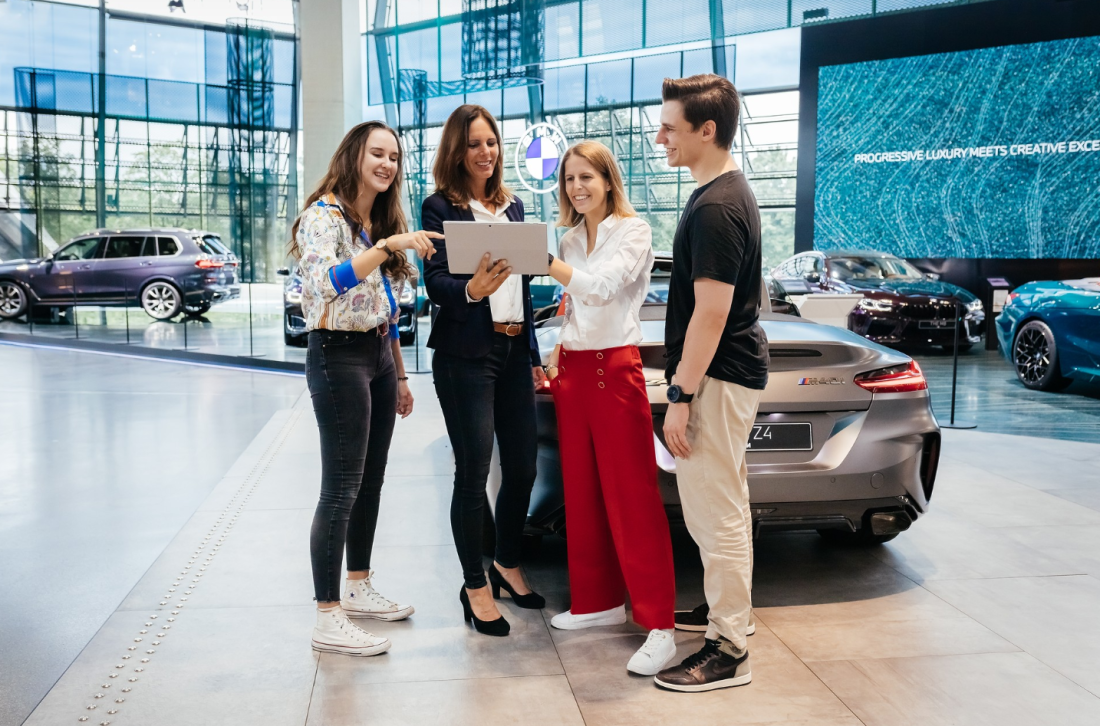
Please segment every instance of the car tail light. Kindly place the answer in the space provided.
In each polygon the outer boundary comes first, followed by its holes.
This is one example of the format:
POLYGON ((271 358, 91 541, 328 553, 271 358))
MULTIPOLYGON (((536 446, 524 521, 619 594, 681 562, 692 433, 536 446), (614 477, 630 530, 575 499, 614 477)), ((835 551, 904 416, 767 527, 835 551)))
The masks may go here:
POLYGON ((200 258, 195 262, 195 266, 200 269, 211 269, 224 267, 225 263, 218 260, 200 258))
POLYGON ((895 393, 928 390, 927 382, 916 360, 906 363, 859 374, 854 378, 854 382, 861 387, 874 393, 895 393))

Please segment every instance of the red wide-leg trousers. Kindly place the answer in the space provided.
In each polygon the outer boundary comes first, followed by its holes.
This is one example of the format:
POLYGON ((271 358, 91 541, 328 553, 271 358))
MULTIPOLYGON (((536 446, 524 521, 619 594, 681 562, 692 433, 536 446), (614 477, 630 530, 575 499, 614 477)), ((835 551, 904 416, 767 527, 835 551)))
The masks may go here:
POLYGON ((648 630, 674 628, 675 577, 668 521, 658 489, 651 410, 646 391, 639 351, 634 345, 596 351, 561 351, 557 376, 552 384, 557 416, 566 508, 569 571, 573 614, 586 614, 611 609, 624 604, 626 592, 630 592, 634 621, 648 630))

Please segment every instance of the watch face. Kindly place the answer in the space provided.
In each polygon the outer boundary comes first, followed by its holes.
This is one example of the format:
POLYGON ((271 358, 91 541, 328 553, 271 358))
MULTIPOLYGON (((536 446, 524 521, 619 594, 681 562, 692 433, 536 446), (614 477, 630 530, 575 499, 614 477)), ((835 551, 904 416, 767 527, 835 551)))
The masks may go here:
POLYGON ((680 398, 681 391, 680 387, 676 385, 671 385, 667 390, 667 398, 669 402, 674 403, 678 402, 680 398))

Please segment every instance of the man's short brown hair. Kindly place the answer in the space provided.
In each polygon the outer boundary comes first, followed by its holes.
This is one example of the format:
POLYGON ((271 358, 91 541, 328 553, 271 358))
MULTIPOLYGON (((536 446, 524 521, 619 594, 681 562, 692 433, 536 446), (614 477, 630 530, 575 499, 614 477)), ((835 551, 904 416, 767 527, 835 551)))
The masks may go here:
POLYGON ((737 128, 740 106, 739 94, 733 84, 726 78, 713 74, 701 74, 683 78, 664 78, 662 90, 662 101, 679 101, 682 105, 685 118, 695 130, 708 120, 713 121, 716 127, 715 141, 721 148, 731 149, 737 128))

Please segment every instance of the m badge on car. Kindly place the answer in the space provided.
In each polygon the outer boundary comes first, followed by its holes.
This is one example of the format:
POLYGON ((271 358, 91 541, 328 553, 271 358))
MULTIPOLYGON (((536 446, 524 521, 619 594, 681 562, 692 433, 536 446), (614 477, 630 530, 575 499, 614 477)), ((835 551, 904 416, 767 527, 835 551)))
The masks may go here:
POLYGON ((807 385, 842 385, 844 382, 843 378, 839 377, 814 377, 810 378, 800 378, 798 385, 802 386, 807 385))

